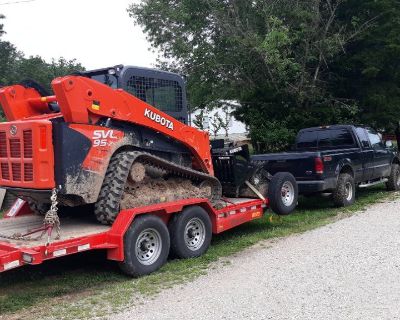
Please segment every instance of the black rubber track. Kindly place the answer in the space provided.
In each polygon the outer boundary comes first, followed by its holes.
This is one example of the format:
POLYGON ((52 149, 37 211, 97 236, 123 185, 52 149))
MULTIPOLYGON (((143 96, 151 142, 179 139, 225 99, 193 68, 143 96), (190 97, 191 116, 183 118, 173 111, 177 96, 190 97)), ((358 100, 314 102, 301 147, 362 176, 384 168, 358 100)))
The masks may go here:
POLYGON ((128 175, 131 167, 136 157, 130 152, 121 152, 113 155, 110 161, 97 202, 95 204, 95 210, 94 210, 97 220, 103 224, 112 224, 114 221, 120 210, 120 203, 128 175))

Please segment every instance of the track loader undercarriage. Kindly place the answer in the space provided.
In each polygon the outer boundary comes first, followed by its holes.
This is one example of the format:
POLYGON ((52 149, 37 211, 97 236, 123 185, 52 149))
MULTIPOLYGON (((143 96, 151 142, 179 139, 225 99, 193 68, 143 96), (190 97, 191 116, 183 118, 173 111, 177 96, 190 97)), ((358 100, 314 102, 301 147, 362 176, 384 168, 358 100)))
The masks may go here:
POLYGON ((176 164, 151 154, 139 151, 126 151, 115 154, 112 158, 108 167, 99 198, 95 205, 95 214, 100 222, 106 224, 112 223, 121 209, 125 209, 164 202, 189 198, 208 198, 211 202, 215 202, 220 199, 222 192, 222 188, 220 183, 217 178, 208 174, 183 166, 176 164))

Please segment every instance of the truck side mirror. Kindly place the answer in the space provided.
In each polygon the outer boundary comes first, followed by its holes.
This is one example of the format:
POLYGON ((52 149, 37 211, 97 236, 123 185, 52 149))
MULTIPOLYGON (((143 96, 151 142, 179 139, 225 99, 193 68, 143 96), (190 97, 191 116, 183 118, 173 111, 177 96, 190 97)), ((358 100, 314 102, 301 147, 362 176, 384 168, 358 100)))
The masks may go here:
POLYGON ((391 140, 387 140, 386 142, 385 140, 385 144, 386 148, 392 148, 393 146, 393 144, 391 140))

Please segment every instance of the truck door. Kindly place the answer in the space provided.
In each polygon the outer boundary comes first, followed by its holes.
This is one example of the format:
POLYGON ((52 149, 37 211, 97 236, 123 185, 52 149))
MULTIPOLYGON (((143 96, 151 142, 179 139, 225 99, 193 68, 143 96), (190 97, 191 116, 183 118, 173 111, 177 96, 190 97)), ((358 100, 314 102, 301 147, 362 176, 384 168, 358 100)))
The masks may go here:
POLYGON ((373 178, 376 179, 389 176, 390 172, 391 162, 392 157, 390 151, 386 148, 377 132, 370 128, 366 129, 371 146, 374 153, 374 167, 373 178))
POLYGON ((361 181, 367 181, 373 179, 374 167, 374 151, 371 146, 370 143, 367 132, 364 128, 360 127, 356 128, 356 133, 359 140, 361 146, 362 162, 363 164, 361 168, 362 172, 359 176, 362 177, 361 181))

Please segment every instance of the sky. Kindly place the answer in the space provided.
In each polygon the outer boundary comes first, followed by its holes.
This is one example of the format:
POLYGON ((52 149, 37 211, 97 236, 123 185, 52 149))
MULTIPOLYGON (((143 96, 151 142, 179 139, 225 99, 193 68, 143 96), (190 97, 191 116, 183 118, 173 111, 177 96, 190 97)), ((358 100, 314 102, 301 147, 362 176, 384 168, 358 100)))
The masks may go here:
POLYGON ((93 69, 121 64, 148 67, 154 66, 157 54, 151 51, 151 47, 140 27, 134 25, 134 20, 130 18, 126 10, 130 4, 140 2, 140 0, 115 0, 111 1, 103 0, 35 0, 27 2, 3 4, 22 0, 0 0, 0 13, 5 15, 4 28, 7 33, 4 37, 27 55, 39 55, 49 61, 53 58, 63 57, 67 59, 75 59, 88 69, 93 69))

